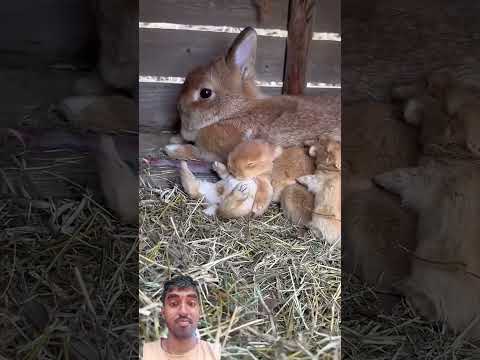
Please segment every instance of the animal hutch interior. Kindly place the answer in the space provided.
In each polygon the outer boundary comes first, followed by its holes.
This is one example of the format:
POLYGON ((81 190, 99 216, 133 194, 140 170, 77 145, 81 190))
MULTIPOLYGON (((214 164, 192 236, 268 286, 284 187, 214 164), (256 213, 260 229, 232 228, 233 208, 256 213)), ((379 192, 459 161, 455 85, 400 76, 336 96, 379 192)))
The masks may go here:
POLYGON ((290 45, 291 67, 297 62, 299 67, 298 72, 303 74, 301 92, 307 95, 315 95, 324 92, 340 92, 341 41, 340 34, 340 2, 331 0, 319 1, 291 1, 285 0, 261 2, 237 0, 231 1, 156 1, 142 0, 140 4, 140 27, 139 32, 140 68, 140 109, 141 151, 153 151, 156 142, 166 142, 154 136, 166 131, 178 129, 179 123, 176 107, 177 97, 186 74, 195 66, 206 64, 216 56, 224 54, 237 34, 245 27, 250 26, 256 29, 258 36, 258 45, 256 60, 257 83, 263 92, 274 95, 289 91, 282 88, 287 68, 286 62, 288 57, 287 38, 289 6, 293 9, 303 9, 304 15, 299 14, 299 21, 289 30, 296 29, 299 34, 298 41, 305 41, 304 37, 310 30, 313 39, 304 46, 290 45), (267 7, 256 7, 255 3, 268 3, 267 7))

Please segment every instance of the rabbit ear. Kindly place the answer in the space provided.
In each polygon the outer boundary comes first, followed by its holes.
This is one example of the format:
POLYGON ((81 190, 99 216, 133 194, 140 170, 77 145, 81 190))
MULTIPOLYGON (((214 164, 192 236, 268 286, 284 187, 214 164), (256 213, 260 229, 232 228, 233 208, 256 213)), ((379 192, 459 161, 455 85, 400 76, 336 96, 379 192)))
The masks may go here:
POLYGON ((257 42, 257 35, 255 30, 251 27, 246 27, 235 39, 227 53, 226 58, 227 64, 239 67, 243 78, 251 78, 255 77, 255 66, 257 42))

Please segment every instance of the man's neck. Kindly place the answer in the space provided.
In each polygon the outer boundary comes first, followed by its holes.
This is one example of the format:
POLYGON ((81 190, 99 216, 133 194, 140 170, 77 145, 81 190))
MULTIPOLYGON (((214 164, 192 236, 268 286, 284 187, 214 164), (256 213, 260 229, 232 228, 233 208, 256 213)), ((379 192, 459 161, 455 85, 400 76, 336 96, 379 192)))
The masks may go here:
POLYGON ((179 339, 172 336, 168 336, 167 338, 162 341, 162 346, 165 351, 172 354, 181 354, 186 353, 194 348, 198 342, 198 338, 194 336, 190 338, 186 339, 179 339))

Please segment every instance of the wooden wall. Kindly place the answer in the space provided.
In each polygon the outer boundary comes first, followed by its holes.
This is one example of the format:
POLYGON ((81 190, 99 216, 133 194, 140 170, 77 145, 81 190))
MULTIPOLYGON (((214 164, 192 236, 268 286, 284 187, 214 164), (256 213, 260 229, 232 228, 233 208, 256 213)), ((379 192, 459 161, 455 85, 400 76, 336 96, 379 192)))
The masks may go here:
MULTIPOLYGON (((237 34, 221 32, 140 28, 139 34, 140 68, 140 76, 185 77, 189 70, 195 66, 209 62, 215 56, 224 54, 237 34)), ((257 22, 257 11, 251 0, 140 0, 140 23, 169 23, 190 25, 229 26, 243 28, 250 25, 255 28, 287 30, 289 0, 272 0, 270 14, 260 26, 257 22)), ((156 132, 162 129, 170 129, 178 124, 175 103, 181 84, 150 82, 140 82, 140 127, 142 131, 156 132)), ((341 45, 339 41, 312 40, 307 77, 307 81, 340 85, 341 45)), ((281 82, 283 78, 286 43, 286 37, 259 36, 257 55, 257 80, 281 82)), ((317 0, 314 32, 340 33, 340 0, 317 0)), ((308 88, 306 94, 313 95, 328 91, 339 91, 339 89, 319 89, 308 88)), ((261 87, 268 94, 281 94, 281 87, 261 87)))
POLYGON ((0 11, 0 66, 17 66, 47 64, 58 62, 90 62, 95 60, 95 20, 90 1, 84 0, 16 0, 3 2, 0 11))
POLYGON ((342 44, 342 103, 349 103, 363 100, 390 101, 391 88, 393 84, 413 81, 434 70, 447 68, 463 79, 480 83, 480 23, 478 19, 480 12, 480 2, 467 0, 452 1, 448 0, 405 0, 400 4, 394 0, 372 0, 361 2, 354 0, 342 0, 342 44))

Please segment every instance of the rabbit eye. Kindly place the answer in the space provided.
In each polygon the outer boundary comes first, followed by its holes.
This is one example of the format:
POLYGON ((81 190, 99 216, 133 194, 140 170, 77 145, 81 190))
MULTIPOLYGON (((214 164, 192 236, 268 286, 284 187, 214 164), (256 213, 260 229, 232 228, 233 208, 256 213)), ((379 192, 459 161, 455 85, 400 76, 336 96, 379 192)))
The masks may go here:
POLYGON ((202 90, 201 88, 200 94, 201 98, 205 99, 209 98, 212 94, 212 90, 211 89, 203 88, 202 90))

